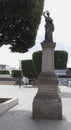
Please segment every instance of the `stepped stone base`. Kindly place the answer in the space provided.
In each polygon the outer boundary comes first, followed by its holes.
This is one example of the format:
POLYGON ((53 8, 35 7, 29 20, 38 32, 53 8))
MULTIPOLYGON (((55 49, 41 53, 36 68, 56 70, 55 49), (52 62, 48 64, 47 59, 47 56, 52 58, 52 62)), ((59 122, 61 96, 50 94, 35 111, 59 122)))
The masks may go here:
POLYGON ((60 119, 61 121, 62 117, 62 107, 61 100, 58 95, 55 94, 51 95, 52 94, 48 95, 38 95, 38 93, 34 99, 33 104, 33 119, 58 119, 59 120, 60 119))
POLYGON ((61 100, 58 94, 58 85, 57 76, 53 73, 41 73, 38 78, 38 87, 39 85, 37 95, 35 97, 33 101, 33 118, 36 119, 62 119, 62 105, 61 100))

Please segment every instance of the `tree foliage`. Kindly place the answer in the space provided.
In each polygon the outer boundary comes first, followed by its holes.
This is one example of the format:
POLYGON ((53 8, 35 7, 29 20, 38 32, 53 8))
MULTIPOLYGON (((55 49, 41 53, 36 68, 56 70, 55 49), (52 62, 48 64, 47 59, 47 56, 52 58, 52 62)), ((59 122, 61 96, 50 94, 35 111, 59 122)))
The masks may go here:
MULTIPOLYGON (((54 53, 54 63, 55 69, 66 69, 68 57, 68 53, 65 51, 61 51, 55 50, 54 53)), ((42 58, 42 51, 36 51, 38 52, 34 52, 33 55, 33 62, 34 68, 37 74, 37 75, 41 72, 42 58)), ((49 59, 45 59, 47 60, 49 59)), ((49 62, 50 61, 48 61, 48 62, 49 62)))
POLYGON ((54 60, 55 64, 55 69, 66 69, 67 65, 68 57, 68 53, 65 51, 60 51, 62 50, 58 51, 55 51, 54 56, 55 62, 54 60))
POLYGON ((12 52, 21 52, 19 53, 27 52, 29 48, 31 48, 35 43, 36 36, 37 34, 37 30, 40 23, 42 12, 43 10, 44 0, 0 0, 0 46, 5 45, 3 44, 7 45, 8 44, 12 46, 10 48, 12 52))
POLYGON ((35 73, 32 60, 22 60, 21 63, 21 65, 23 76, 25 76, 29 78, 35 78, 36 77, 36 73, 35 73))
POLYGON ((41 71, 42 59, 42 51, 36 51, 38 52, 34 52, 32 58, 33 56, 33 66, 35 71, 37 75, 38 77, 38 75, 41 71))

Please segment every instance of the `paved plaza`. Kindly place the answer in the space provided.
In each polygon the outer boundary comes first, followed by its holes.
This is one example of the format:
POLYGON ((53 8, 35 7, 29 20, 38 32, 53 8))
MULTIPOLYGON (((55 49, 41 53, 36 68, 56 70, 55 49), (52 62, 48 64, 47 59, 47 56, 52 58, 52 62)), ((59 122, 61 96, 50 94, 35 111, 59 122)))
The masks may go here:
POLYGON ((17 86, 4 86, 0 85, 0 97, 3 98, 7 97, 14 98, 19 98, 19 104, 11 109, 5 112, 0 115, 0 130, 71 130, 71 87, 63 86, 58 87, 60 88, 60 93, 59 93, 61 97, 62 101, 62 107, 63 115, 63 119, 61 120, 46 120, 48 119, 34 120, 32 118, 32 105, 33 99, 37 92, 38 88, 36 87, 26 86, 28 87, 22 86, 19 90, 19 87, 17 86))

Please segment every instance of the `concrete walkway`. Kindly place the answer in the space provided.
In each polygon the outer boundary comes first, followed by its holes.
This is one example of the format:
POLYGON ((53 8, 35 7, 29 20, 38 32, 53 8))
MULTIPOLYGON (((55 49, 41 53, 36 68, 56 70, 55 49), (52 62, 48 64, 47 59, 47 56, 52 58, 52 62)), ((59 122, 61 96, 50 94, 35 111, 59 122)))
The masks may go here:
POLYGON ((1 114, 0 117, 0 130, 71 130, 71 87, 61 86, 60 87, 60 91, 61 89, 60 95, 62 99, 63 113, 63 120, 42 120, 44 119, 38 120, 33 120, 32 117, 32 105, 33 99, 36 94, 37 90, 37 88, 33 88, 29 87, 25 88, 26 87, 19 89, 18 86, 0 86, 0 97, 12 97, 16 98, 15 97, 19 98, 19 104, 10 110, 1 114))

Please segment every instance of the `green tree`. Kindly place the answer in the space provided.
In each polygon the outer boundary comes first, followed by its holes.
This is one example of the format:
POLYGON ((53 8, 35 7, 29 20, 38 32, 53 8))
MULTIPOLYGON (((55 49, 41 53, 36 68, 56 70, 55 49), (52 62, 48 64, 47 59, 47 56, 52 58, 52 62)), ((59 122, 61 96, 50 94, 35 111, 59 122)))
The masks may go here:
POLYGON ((31 79, 29 78, 35 78, 36 77, 36 73, 35 73, 32 60, 23 60, 21 61, 21 65, 23 76, 29 77, 27 78, 31 79))
POLYGON ((7 45, 7 44, 11 45, 10 48, 12 52, 21 52, 19 53, 27 52, 29 48, 32 48, 30 47, 34 46, 37 33, 38 28, 40 23, 42 12, 43 10, 44 0, 0 0, 0 46, 5 45, 3 44, 7 45))
POLYGON ((41 71, 42 59, 42 51, 36 51, 38 52, 34 52, 32 56, 33 58, 33 66, 35 71, 37 75, 38 77, 38 75, 41 71))

